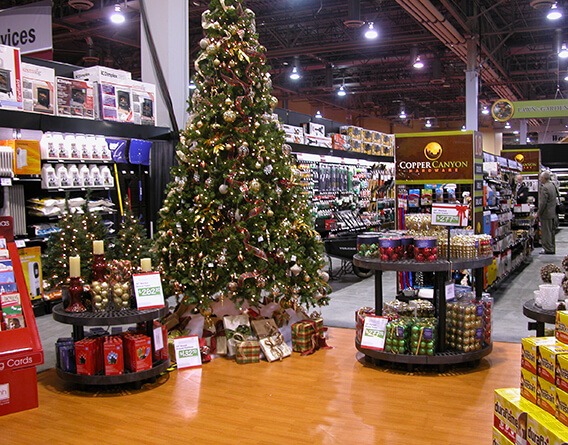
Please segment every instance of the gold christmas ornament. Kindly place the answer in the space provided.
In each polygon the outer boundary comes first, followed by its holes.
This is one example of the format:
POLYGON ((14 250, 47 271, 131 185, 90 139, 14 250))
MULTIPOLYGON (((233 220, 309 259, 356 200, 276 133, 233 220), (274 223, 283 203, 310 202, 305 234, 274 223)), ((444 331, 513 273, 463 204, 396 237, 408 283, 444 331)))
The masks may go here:
POLYGON ((239 262, 243 262, 244 260, 244 255, 243 257, 242 253, 240 253, 237 255, 237 259, 239 262))
POLYGON ((236 113, 230 110, 223 113, 223 118, 226 122, 231 123, 233 123, 236 119, 236 113))
POLYGON ((260 191, 261 185, 259 181, 255 179, 251 181, 250 188, 253 192, 257 192, 260 191))
POLYGON ((268 217, 272 217, 274 214, 274 212, 270 209, 268 209, 266 213, 266 214, 268 217))
POLYGON ((235 282, 229 282, 227 286, 228 289, 233 292, 237 290, 238 286, 239 285, 235 282))
POLYGON ((228 106, 232 105, 233 103, 232 99, 230 98, 226 98, 225 100, 225 104, 228 106))

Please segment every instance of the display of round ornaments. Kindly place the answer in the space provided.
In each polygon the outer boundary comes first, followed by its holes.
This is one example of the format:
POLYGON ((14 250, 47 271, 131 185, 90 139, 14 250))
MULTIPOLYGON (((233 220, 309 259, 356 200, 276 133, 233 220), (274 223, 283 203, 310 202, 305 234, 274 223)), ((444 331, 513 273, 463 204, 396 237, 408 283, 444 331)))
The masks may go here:
POLYGON ((110 298, 110 291, 109 284, 105 281, 93 281, 90 286, 89 290, 92 298, 92 307, 94 311, 103 311, 107 310, 109 304, 110 298))

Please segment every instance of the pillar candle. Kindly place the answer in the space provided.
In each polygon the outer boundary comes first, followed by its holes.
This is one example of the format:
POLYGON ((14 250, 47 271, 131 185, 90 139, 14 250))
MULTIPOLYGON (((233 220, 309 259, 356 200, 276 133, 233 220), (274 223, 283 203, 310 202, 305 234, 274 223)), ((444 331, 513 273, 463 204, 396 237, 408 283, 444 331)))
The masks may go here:
POLYGON ((141 264, 141 268, 143 272, 149 272, 152 270, 151 259, 152 258, 143 258, 140 260, 141 264))
POLYGON ((81 276, 80 265, 80 256, 72 256, 70 257, 69 258, 69 276, 73 278, 74 277, 79 277, 81 276))
POLYGON ((93 243, 93 254, 96 255, 100 255, 104 254, 104 241, 102 240, 94 240, 93 243))

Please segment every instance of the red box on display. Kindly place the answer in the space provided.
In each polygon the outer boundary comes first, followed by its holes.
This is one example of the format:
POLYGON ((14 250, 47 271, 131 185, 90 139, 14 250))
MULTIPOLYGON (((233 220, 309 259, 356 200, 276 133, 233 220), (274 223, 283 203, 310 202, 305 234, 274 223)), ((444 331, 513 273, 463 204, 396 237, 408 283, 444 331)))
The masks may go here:
POLYGON ((126 369, 132 372, 137 372, 150 369, 152 368, 152 356, 151 341, 150 337, 140 334, 134 334, 126 333, 123 338, 124 342, 125 364, 126 369))
MULTIPOLYGON (((25 327, 10 330, 0 331, 0 416, 38 407, 37 380, 35 366, 43 363, 44 357, 31 302, 28 298, 21 298, 22 310, 25 322, 25 327)), ((6 240, 7 248, 12 264, 18 292, 22 295, 27 295, 28 293, 16 245, 13 236, 13 217, 0 217, 0 237, 6 240)))

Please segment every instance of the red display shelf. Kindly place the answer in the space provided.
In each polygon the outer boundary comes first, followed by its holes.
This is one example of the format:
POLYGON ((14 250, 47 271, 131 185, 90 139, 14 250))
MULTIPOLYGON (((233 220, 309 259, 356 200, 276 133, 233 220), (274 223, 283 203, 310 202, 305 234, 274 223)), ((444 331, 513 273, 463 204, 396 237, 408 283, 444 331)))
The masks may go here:
POLYGON ((13 217, 0 217, 0 236, 6 239, 7 247, 12 265, 17 288, 20 294, 22 307, 25 323, 25 327, 11 330, 0 331, 0 416, 37 407, 38 403, 36 370, 35 366, 42 364, 44 360, 43 351, 31 302, 25 281, 17 248, 14 242, 13 231, 13 217))

